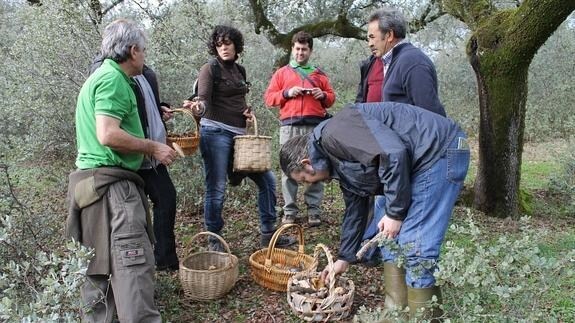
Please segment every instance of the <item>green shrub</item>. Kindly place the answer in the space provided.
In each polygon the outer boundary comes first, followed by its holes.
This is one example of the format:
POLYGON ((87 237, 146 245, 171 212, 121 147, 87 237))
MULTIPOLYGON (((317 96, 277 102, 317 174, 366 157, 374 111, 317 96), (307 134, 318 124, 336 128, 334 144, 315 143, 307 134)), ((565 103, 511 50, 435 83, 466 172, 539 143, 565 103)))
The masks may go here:
POLYGON ((444 250, 436 276, 438 285, 443 286, 447 316, 463 322, 510 321, 544 321, 573 321, 575 308, 571 307, 571 315, 554 308, 553 302, 558 301, 567 294, 553 296, 554 292, 572 284, 575 278, 575 274, 572 263, 575 258, 575 250, 561 250, 556 257, 547 257, 542 255, 539 244, 546 234, 531 227, 529 217, 522 218, 519 222, 518 233, 513 235, 503 234, 493 235, 485 232, 476 225, 472 217, 468 217, 462 224, 453 224, 450 229, 449 238, 445 243, 444 250))
MULTIPOLYGON (((528 217, 519 220, 517 233, 512 235, 487 232, 475 223, 470 209, 465 209, 469 215, 464 219, 456 219, 450 228, 436 274, 437 284, 442 287, 445 315, 447 320, 457 322, 500 322, 573 321, 575 317, 575 305, 570 296, 575 279, 575 271, 572 264, 575 259, 575 250, 568 248, 555 250, 555 257, 544 255, 540 250, 540 244, 546 233, 539 231, 532 227, 528 217)), ((381 322, 386 318, 397 318, 398 312, 384 313, 381 308, 369 309, 363 306, 357 312, 353 322, 381 322)))
POLYGON ((563 214, 574 216, 575 212, 575 150, 573 148, 560 158, 560 162, 562 165, 562 171, 556 173, 550 178, 549 185, 549 192, 559 203, 563 205, 563 214))
POLYGON ((79 298, 79 287, 83 281, 88 259, 92 255, 89 250, 72 241, 62 243, 62 227, 61 214, 34 212, 19 201, 14 194, 15 189, 12 185, 8 176, 7 167, 1 168, 4 172, 0 187, 0 322, 71 322, 78 321, 80 307, 79 298))

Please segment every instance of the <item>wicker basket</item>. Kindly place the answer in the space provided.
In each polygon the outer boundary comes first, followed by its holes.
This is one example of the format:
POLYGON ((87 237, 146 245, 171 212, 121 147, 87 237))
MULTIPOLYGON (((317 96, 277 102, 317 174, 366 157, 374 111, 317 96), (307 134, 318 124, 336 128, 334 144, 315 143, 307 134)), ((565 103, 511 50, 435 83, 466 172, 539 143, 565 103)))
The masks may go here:
POLYGON ((243 135, 234 137, 234 149, 233 172, 264 172, 271 169, 272 162, 271 143, 272 137, 266 136, 259 136, 257 122, 255 115, 253 117, 254 135, 243 135))
POLYGON ((201 232, 192 237, 191 241, 202 235, 209 235, 217 237, 224 246, 227 252, 223 252, 207 251, 194 253, 186 257, 180 264, 179 273, 180 281, 186 297, 195 300, 209 300, 219 298, 225 295, 235 284, 238 278, 239 273, 238 266, 238 259, 235 255, 231 254, 228 244, 218 235, 210 232, 201 232))
POLYGON ((249 259, 252 277, 259 284, 264 287, 277 291, 286 291, 288 279, 299 271, 304 271, 315 270, 317 267, 317 261, 311 256, 304 253, 304 244, 303 231, 302 227, 296 224, 286 224, 277 229, 272 237, 268 248, 264 248, 257 251, 252 254, 249 259), (298 251, 286 249, 275 248, 276 241, 284 230, 291 228, 295 226, 298 230, 298 240, 299 242, 298 251))
POLYGON ((181 134, 168 133, 167 138, 167 144, 172 147, 174 143, 180 147, 184 154, 188 156, 193 154, 199 146, 200 139, 199 130, 199 125, 198 121, 194 116, 192 112, 188 109, 173 109, 172 112, 178 113, 182 113, 187 116, 191 117, 194 121, 195 126, 195 130, 190 130, 185 132, 181 134))
POLYGON ((314 256, 316 263, 321 250, 326 254, 328 261, 329 274, 330 282, 328 287, 320 288, 316 285, 323 283, 320 280, 320 272, 311 271, 298 273, 290 278, 287 285, 287 300, 294 313, 303 320, 316 322, 337 321, 345 319, 350 315, 355 288, 353 281, 344 277, 335 277, 333 269, 333 259, 329 251, 326 246, 322 244, 318 244, 315 249, 314 256))

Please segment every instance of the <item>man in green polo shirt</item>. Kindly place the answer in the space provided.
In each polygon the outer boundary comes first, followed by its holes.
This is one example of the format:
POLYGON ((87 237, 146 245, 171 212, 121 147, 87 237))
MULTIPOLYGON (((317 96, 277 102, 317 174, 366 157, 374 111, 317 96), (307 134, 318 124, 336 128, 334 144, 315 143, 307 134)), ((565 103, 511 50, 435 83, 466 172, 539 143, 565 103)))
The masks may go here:
POLYGON ((144 138, 135 96, 132 88, 133 82, 130 77, 141 74, 144 62, 146 37, 141 29, 132 21, 120 19, 113 22, 104 29, 101 51, 105 61, 85 82, 78 96, 76 112, 76 126, 78 155, 76 161, 77 170, 70 174, 69 190, 70 210, 67 221, 66 230, 69 236, 94 249, 95 253, 89 264, 86 281, 80 290, 84 307, 82 321, 93 322, 111 322, 116 310, 120 322, 161 322, 161 317, 154 303, 154 258, 152 246, 153 237, 148 211, 146 195, 143 191, 144 181, 135 173, 140 167, 145 153, 165 165, 170 165, 176 157, 176 152, 167 145, 144 138))

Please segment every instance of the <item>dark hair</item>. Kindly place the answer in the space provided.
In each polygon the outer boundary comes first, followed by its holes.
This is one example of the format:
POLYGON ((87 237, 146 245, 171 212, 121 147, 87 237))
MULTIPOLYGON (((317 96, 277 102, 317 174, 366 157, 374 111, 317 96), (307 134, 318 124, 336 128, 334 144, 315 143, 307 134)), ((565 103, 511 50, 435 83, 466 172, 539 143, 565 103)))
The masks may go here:
POLYGON ((406 37, 407 26, 407 22, 405 18, 402 13, 397 10, 393 8, 385 8, 374 11, 369 17, 368 22, 378 21, 378 27, 383 36, 383 34, 392 30, 394 33, 394 37, 402 39, 406 37))
POLYGON ((221 40, 226 38, 233 42, 234 44, 236 54, 234 59, 237 60, 239 54, 243 52, 244 43, 243 36, 239 30, 233 27, 224 25, 216 25, 208 43, 208 50, 209 54, 214 56, 218 56, 217 48, 216 44, 221 40))
POLYGON ((299 31, 293 35, 291 42, 292 47, 293 47, 295 43, 308 44, 310 50, 313 50, 313 37, 308 33, 304 31, 299 31))
POLYGON ((280 152, 280 165, 283 172, 291 179, 291 173, 295 171, 301 171, 304 167, 301 161, 309 157, 308 146, 309 141, 311 134, 306 134, 308 135, 295 136, 290 139, 282 145, 280 152))

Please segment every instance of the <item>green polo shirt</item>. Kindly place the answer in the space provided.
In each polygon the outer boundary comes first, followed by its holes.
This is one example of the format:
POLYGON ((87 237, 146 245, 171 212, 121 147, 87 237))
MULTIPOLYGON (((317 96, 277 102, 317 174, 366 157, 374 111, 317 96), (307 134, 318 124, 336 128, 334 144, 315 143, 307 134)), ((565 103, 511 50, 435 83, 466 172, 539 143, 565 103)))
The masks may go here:
POLYGON ((136 98, 131 86, 133 82, 120 68, 118 64, 107 58, 100 67, 86 80, 79 93, 76 110, 76 134, 78 154, 75 165, 80 169, 87 169, 108 166, 116 166, 135 171, 139 169, 143 159, 143 154, 133 153, 121 153, 99 143, 96 133, 96 115, 103 115, 114 118, 120 121, 120 128, 135 137, 144 138, 144 136, 138 112, 136 98))

